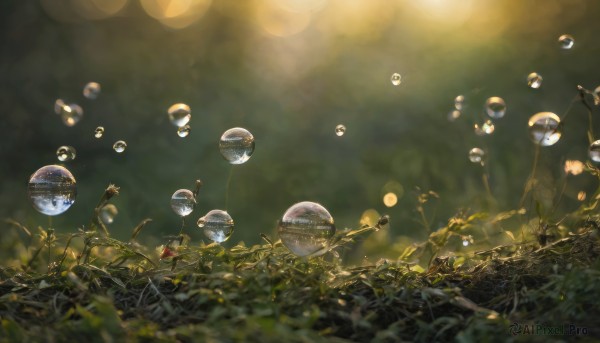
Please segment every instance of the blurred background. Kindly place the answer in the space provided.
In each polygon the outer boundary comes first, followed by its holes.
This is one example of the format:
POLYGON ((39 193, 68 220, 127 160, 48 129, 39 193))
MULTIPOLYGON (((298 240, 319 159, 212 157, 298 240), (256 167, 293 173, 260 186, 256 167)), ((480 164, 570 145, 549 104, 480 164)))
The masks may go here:
MULTIPOLYGON (((178 233, 181 220, 170 208, 170 197, 177 188, 193 188, 196 178, 204 181, 195 211, 189 216, 186 231, 196 241, 204 238, 194 222, 211 209, 224 209, 228 176, 232 170, 228 207, 237 227, 229 243, 259 243, 259 232, 274 235, 277 221, 292 204, 306 200, 322 203, 332 214, 338 228, 354 228, 383 214, 391 215, 390 229, 378 239, 423 239, 428 234, 417 211, 419 194, 434 191, 439 197, 425 203, 426 220, 433 231, 460 210, 497 212, 517 208, 532 163, 534 145, 528 137, 527 120, 535 113, 548 110, 562 116, 577 94, 576 84, 594 90, 600 83, 598 57, 600 53, 600 2, 587 0, 367 0, 5 0, 0 3, 0 97, 2 121, 0 128, 0 218, 13 218, 33 228, 49 221, 30 206, 26 184, 31 174, 44 165, 57 164, 56 149, 67 144, 76 148, 77 159, 63 164, 77 177, 78 199, 69 211, 53 219, 53 226, 66 233, 88 224, 95 205, 109 182, 121 187, 121 194, 113 200, 119 212, 109 229, 117 238, 127 238, 136 224, 147 216, 154 220, 140 235, 151 242, 178 233), (247 128, 256 138, 256 149, 249 162, 232 167, 220 155, 217 144, 223 131, 237 126, 247 128), (507 106, 505 117, 494 121, 495 130, 492 135, 476 136, 472 126, 485 120, 484 102, 491 96, 503 97, 507 106), (191 106, 191 134, 180 138, 167 116, 167 109, 178 101, 191 106), (53 109, 57 98, 80 105, 85 113, 78 124, 67 128, 53 109), (95 101, 84 97, 81 90, 90 80, 101 84, 101 92, 95 101), (468 151, 475 146, 485 150, 486 167, 468 161, 468 151), (461 116, 452 122, 448 119, 457 95, 466 97, 461 116), (576 39, 572 50, 560 50, 557 37, 568 32, 576 39), (540 89, 528 88, 526 78, 533 71, 544 76, 540 89), (129 144, 123 154, 114 153, 112 144, 121 138, 129 144), (102 139, 94 139, 94 129, 101 125, 106 129, 102 139), (389 79, 393 73, 401 74, 401 84, 395 87, 389 79), (490 196, 483 185, 482 174, 489 173, 490 196), (334 134, 338 123, 347 126, 344 136, 334 134)), ((540 196, 549 208, 565 176, 565 160, 587 161, 587 114, 584 107, 575 102, 558 143, 541 151, 539 182, 547 186, 540 196)), ((579 207, 578 192, 591 193, 597 185, 589 176, 570 176, 560 208, 561 212, 579 207)))

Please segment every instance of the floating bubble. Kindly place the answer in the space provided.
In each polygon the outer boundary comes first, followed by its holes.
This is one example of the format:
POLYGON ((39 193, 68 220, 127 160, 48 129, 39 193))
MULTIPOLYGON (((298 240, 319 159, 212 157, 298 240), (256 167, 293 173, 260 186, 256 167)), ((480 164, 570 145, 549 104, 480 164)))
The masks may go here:
POLYGON ((383 202, 386 207, 392 207, 396 205, 398 201, 398 198, 396 194, 392 192, 387 192, 383 197, 383 202))
POLYGON ((483 165, 484 161, 485 153, 481 148, 475 147, 470 150, 468 155, 469 159, 472 163, 478 163, 483 165))
POLYGON ((582 201, 584 201, 586 199, 587 195, 585 191, 580 191, 577 196, 577 200, 582 201))
POLYGON ((109 225, 113 223, 116 216, 118 214, 118 210, 116 206, 112 204, 107 204, 101 208, 99 215, 100 219, 104 224, 109 225))
POLYGON ((62 119, 65 125, 71 127, 78 123, 81 119, 83 115, 83 109, 78 105, 73 103, 73 104, 66 105, 62 106, 60 113, 62 119))
POLYGON ((457 110, 453 110, 448 113, 448 120, 452 122, 459 118, 461 115, 462 114, 461 111, 457 110))
POLYGON ((83 95, 87 98, 93 100, 97 98, 101 91, 101 87, 99 83, 95 82, 89 82, 84 86, 83 91, 83 95))
POLYGON ((463 109, 465 98, 463 95, 458 95, 454 100, 454 105, 456 110, 460 111, 463 109))
POLYGON ((560 118, 555 114, 551 112, 540 112, 531 117, 528 122, 530 136, 533 142, 541 146, 550 146, 558 142, 561 136, 560 125, 560 118))
POLYGON ((590 159, 594 162, 600 162, 600 140, 597 140, 590 144, 589 151, 589 155, 590 159))
POLYGON ((391 83, 395 86, 397 86, 401 84, 401 75, 398 73, 393 73, 391 77, 391 83))
POLYGON ((533 89, 537 89, 541 87, 543 79, 541 75, 537 73, 533 72, 527 76, 527 83, 529 87, 533 89))
POLYGON ((210 211, 204 216, 198 219, 197 223, 198 227, 202 228, 206 237, 215 242, 220 243, 224 242, 232 235, 234 228, 234 222, 230 215, 225 211, 216 209, 210 211))
POLYGON ((118 140, 113 144, 113 148, 117 153, 121 153, 124 152, 127 147, 127 146, 126 142, 122 140, 118 140))
POLYGON ((75 159, 76 157, 76 149, 71 146, 62 146, 57 149, 56 155, 57 154, 58 161, 64 162, 71 161, 75 159))
POLYGON ((190 125, 186 125, 182 127, 180 127, 177 129, 177 133, 179 137, 183 138, 187 137, 190 133, 191 132, 191 128, 190 125))
POLYGON ((97 138, 101 138, 103 136, 105 129, 104 131, 104 127, 100 126, 99 126, 95 129, 94 133, 94 137, 97 138))
POLYGON ((77 194, 76 181, 72 174, 66 168, 56 165, 47 165, 36 171, 31 177, 28 184, 28 196, 34 208, 41 213, 46 215, 53 216, 58 215, 68 210, 73 204, 77 194))
POLYGON ((293 253, 298 256, 316 256, 324 254, 328 245, 329 241, 335 233, 334 220, 328 211, 321 205, 317 203, 305 201, 296 204, 290 207, 284 214, 278 225, 278 234, 284 245, 293 253))
POLYGON ((191 118, 191 110, 189 106, 185 104, 181 103, 177 103, 168 108, 168 117, 172 124, 178 127, 183 127, 188 124, 191 118))
POLYGON ((196 201, 193 192, 187 189, 180 189, 173 193, 170 201, 171 207, 176 214, 182 217, 189 215, 193 211, 196 201))
POLYGON ((567 34, 562 34, 558 39, 559 45, 562 49, 567 50, 572 48, 574 44, 575 40, 574 39, 571 35, 567 34))
POLYGON ((249 160, 255 148, 255 143, 253 135, 247 130, 243 128, 235 127, 237 128, 232 128, 223 133, 220 139, 219 148, 222 155, 230 164, 242 164, 249 160))
POLYGON ((65 105, 64 101, 61 99, 57 99, 55 102, 54 106, 54 110, 56 114, 61 114, 62 110, 62 109, 65 105))
POLYGON ((497 119, 502 118, 505 114, 506 109, 506 105, 504 99, 494 96, 495 97, 491 97, 486 100, 486 111, 488 115, 492 118, 497 119))
POLYGON ((480 124, 474 124, 474 128, 475 134, 480 136, 492 134, 495 130, 495 126, 491 120, 486 120, 483 124, 479 125, 480 124))
POLYGON ((343 136, 345 134, 346 128, 344 125, 340 124, 336 126, 335 130, 335 134, 338 136, 343 136))

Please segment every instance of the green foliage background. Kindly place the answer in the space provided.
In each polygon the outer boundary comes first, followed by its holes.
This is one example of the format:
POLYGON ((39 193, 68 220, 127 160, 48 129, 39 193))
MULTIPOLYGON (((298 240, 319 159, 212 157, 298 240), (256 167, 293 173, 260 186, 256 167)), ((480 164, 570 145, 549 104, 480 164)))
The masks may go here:
MULTIPOLYGON (((201 20, 183 30, 168 29, 146 15, 135 0, 115 17, 91 22, 73 15, 66 21, 55 20, 39 2, 10 0, 0 3, 0 109, 2 117, 0 128, 0 217, 13 217, 33 228, 48 221, 28 205, 25 182, 38 167, 56 162, 56 147, 67 144, 77 148, 78 158, 67 165, 78 180, 79 195, 73 208, 53 221, 56 228, 70 232, 88 222, 98 197, 109 182, 121 186, 121 195, 113 201, 121 211, 110 229, 114 236, 124 238, 143 217, 155 219, 143 232, 156 237, 178 233, 180 222, 168 205, 171 194, 179 188, 192 188, 197 177, 204 181, 196 211, 191 216, 187 231, 196 240, 202 237, 192 224, 209 209, 225 207, 225 187, 231 167, 219 156, 217 141, 229 127, 244 126, 256 136, 256 152, 247 164, 234 168, 228 209, 238 227, 231 241, 259 242, 259 232, 272 233, 278 218, 296 201, 311 200, 324 204, 334 216, 338 227, 357 227, 362 211, 372 208, 391 216, 390 234, 424 238, 427 234, 417 222, 415 187, 439 193, 432 228, 445 226, 445 220, 462 207, 495 211, 516 208, 532 162, 533 148, 526 131, 527 118, 540 110, 562 114, 576 94, 575 85, 593 89, 600 83, 598 69, 600 3, 591 1, 477 1, 465 22, 449 22, 434 8, 419 11, 406 2, 369 1, 373 10, 348 19, 346 29, 334 31, 319 23, 336 13, 336 6, 354 6, 332 2, 313 16, 308 28, 297 34, 281 38, 268 35, 253 21, 251 8, 261 2, 215 1, 201 20), (483 116, 483 103, 488 96, 503 96, 508 106, 506 117, 496 122, 496 131, 491 137, 476 137, 471 126, 483 116), (175 102, 185 102, 192 107, 191 136, 181 140, 166 117, 166 109, 175 102), (59 97, 83 105, 84 120, 70 129, 53 112, 54 100, 59 97), (495 201, 487 199, 481 181, 482 169, 468 162, 466 155, 473 145, 488 150, 490 182, 495 201), (402 184, 406 192, 396 207, 387 210, 382 203, 382 187, 391 180, 402 184), (465 94, 468 107, 456 123, 446 120, 456 95, 465 94), (102 94, 95 102, 84 99, 80 91, 88 80, 102 83, 102 94), (525 76, 533 70, 543 75, 545 81, 539 91, 526 88, 525 76), (577 41, 572 51, 560 51, 555 40, 563 33, 571 33, 577 41), (119 138, 128 141, 128 150, 117 156, 110 146, 119 138), (394 88, 388 79, 394 71, 403 74, 403 84, 394 88), (100 124, 107 129, 104 139, 93 139, 93 129, 100 124), (334 127, 341 122, 348 127, 342 138, 334 136, 334 127)), ((577 103, 572 110, 560 143, 542 151, 540 169, 549 197, 556 192, 564 158, 587 160, 586 113, 577 103)), ((573 210, 577 191, 594 189, 594 180, 582 175, 569 184, 561 206, 573 210)))

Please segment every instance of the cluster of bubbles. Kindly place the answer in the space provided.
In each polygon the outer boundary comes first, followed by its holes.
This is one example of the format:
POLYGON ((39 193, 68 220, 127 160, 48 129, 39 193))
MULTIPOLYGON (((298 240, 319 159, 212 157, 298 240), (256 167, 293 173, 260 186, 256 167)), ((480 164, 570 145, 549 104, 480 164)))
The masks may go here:
POLYGON ((183 138, 187 137, 191 131, 191 127, 187 124, 191 121, 191 108, 187 104, 181 103, 177 103, 170 106, 167 111, 168 117, 171 123, 177 127, 177 135, 183 138))

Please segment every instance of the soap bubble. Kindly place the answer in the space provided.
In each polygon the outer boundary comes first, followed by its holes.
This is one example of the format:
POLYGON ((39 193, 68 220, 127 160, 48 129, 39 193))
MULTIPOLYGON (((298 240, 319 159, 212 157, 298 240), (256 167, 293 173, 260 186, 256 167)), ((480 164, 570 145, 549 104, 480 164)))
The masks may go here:
POLYGON ((468 155, 469 159, 472 163, 478 163, 483 165, 484 161, 485 153, 481 148, 475 147, 470 150, 468 155))
POLYGON ((182 127, 189 123, 191 116, 191 110, 189 106, 185 104, 181 103, 177 103, 168 108, 168 117, 172 124, 178 127, 182 127))
POLYGON ((495 97, 491 97, 486 100, 486 111, 488 115, 492 118, 497 119, 502 118, 505 114, 506 109, 506 105, 504 99, 494 96, 495 97))
POLYGON ((567 34, 562 34, 558 39, 559 45, 562 49, 567 50, 572 48, 574 44, 575 40, 574 39, 571 35, 567 34))
POLYGON ((296 204, 290 207, 284 214, 278 225, 278 233, 284 245, 293 253, 298 256, 316 256, 324 254, 329 241, 335 233, 334 220, 328 211, 321 205, 317 203, 305 201, 296 204))
POLYGON ((346 130, 346 127, 344 125, 340 124, 336 126, 335 130, 335 134, 338 136, 343 136, 346 130))
POLYGON ((100 126, 99 126, 95 129, 94 133, 94 137, 97 138, 101 138, 103 136, 104 132, 104 127, 100 126))
POLYGON ((558 142, 561 137, 560 124, 560 118, 555 114, 551 112, 539 112, 531 117, 528 122, 530 136, 533 142, 541 146, 550 146, 558 142))
POLYGON ((113 148, 117 153, 121 153, 124 152, 127 147, 127 146, 126 142, 122 140, 118 140, 113 144, 113 148))
POLYGON ((171 200, 171 207, 176 214, 182 217, 189 215, 193 211, 196 201, 193 192, 187 189, 180 189, 173 193, 171 200))
POLYGON ((87 98, 93 100, 97 98, 101 91, 101 87, 99 83, 95 82, 89 82, 84 86, 83 91, 83 95, 87 98))
POLYGON ((222 155, 230 164, 242 164, 249 160, 255 148, 255 143, 253 135, 247 130, 243 128, 236 127, 228 130, 220 137, 219 148, 222 155))
POLYGON ((395 86, 397 86, 401 84, 401 75, 398 73, 393 73, 391 77, 391 83, 395 86))
POLYGON ((589 148, 589 155, 590 159, 594 162, 600 162, 600 140, 597 140, 592 143, 591 144, 589 148))
POLYGON ((464 105, 465 97, 462 95, 458 95, 454 100, 454 105, 456 110, 460 111, 463 109, 464 105))
POLYGON ((530 88, 537 89, 541 87, 543 79, 542 76, 537 73, 533 72, 527 76, 527 83, 530 88))
POLYGON ((83 109, 78 105, 73 103, 71 104, 62 106, 60 113, 62 119, 64 124, 71 127, 78 123, 81 119, 83 115, 83 109))
POLYGON ((177 133, 179 137, 183 138, 187 137, 190 133, 191 132, 191 128, 190 125, 186 125, 182 127, 180 127, 177 129, 177 133))
POLYGON ((204 216, 198 219, 197 223, 198 227, 202 228, 206 237, 215 242, 220 243, 224 242, 232 235, 234 228, 234 222, 230 215, 225 211, 216 209, 210 211, 204 216))
POLYGON ((65 162, 70 161, 75 159, 76 157, 76 149, 71 146, 62 146, 57 149, 56 155, 57 154, 58 161, 65 162))
POLYGON ((116 216, 118 214, 118 210, 116 206, 112 204, 105 204, 100 211, 99 215, 100 219, 104 224, 109 225, 113 223, 116 216))
POLYGON ((53 216, 58 215, 68 210, 73 204, 77 194, 76 181, 72 174, 66 168, 56 165, 47 165, 36 171, 31 177, 28 184, 28 196, 34 208, 41 213, 46 215, 53 216))

